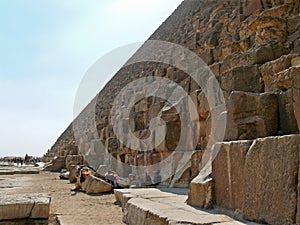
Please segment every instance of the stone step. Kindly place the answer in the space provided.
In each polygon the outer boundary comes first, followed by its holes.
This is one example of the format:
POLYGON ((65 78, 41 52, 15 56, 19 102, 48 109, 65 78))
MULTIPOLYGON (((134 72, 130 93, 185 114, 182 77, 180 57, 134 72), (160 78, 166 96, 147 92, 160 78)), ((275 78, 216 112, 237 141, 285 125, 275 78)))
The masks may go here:
MULTIPOLYGON (((187 195, 177 194, 166 192, 153 188, 147 189, 114 189, 116 200, 120 202, 124 213, 123 222, 130 225, 148 225, 153 224, 158 225, 195 224, 217 224, 221 225, 230 224, 234 225, 245 224, 250 224, 245 222, 241 222, 219 212, 215 210, 203 210, 192 207, 186 204, 187 195)), ((171 192, 173 189, 170 189, 171 192)))
POLYGON ((49 194, 17 194, 13 195, 0 195, 0 221, 5 220, 25 219, 29 218, 34 219, 48 219, 49 215, 51 198, 49 194))
POLYGON ((4 169, 0 169, 0 175, 6 175, 23 174, 37 174, 41 171, 37 168, 29 167, 18 167, 20 168, 14 167, 8 167, 4 169))

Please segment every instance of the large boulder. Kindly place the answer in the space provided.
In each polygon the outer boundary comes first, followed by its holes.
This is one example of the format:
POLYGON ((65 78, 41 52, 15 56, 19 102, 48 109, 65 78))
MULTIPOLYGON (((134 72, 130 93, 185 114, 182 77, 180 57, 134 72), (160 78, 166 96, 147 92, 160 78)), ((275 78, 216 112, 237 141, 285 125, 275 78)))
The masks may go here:
POLYGON ((82 184, 82 190, 86 192, 88 194, 97 194, 111 191, 112 189, 112 185, 101 179, 92 175, 89 175, 86 179, 82 184))

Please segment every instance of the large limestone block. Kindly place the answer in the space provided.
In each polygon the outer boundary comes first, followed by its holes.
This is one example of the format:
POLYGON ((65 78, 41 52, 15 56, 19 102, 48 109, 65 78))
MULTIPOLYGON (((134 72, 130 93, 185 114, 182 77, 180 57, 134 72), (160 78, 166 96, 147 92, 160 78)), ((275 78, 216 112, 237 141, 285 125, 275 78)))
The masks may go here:
POLYGON ((196 206, 202 208, 212 208, 214 203, 214 199, 215 193, 214 194, 215 185, 214 180, 211 178, 202 179, 199 174, 198 176, 194 178, 190 184, 190 190, 188 196, 187 202, 189 205, 196 206))
POLYGON ((86 192, 88 194, 97 194, 111 191, 112 189, 112 185, 101 179, 92 175, 89 175, 86 179, 82 184, 82 190, 86 192))
POLYGON ((256 45, 260 45, 270 43, 268 42, 273 41, 275 40, 283 44, 286 40, 288 35, 287 30, 286 22, 285 19, 280 18, 276 17, 266 16, 261 16, 251 23, 249 28, 255 32, 256 36, 255 41, 256 45))
POLYGON ((298 118, 300 113, 299 108, 300 103, 300 99, 299 98, 299 102, 294 101, 294 91, 292 90, 287 90, 289 91, 281 92, 278 96, 279 109, 280 121, 280 127, 283 133, 286 134, 292 134, 298 132, 300 128, 300 118, 298 118), (299 121, 298 123, 296 122, 299 121))
MULTIPOLYGON (((227 72, 233 68, 238 67, 255 65, 256 64, 262 64, 275 59, 279 57, 283 54, 285 53, 286 49, 284 46, 277 42, 271 42, 271 43, 253 48, 245 52, 240 52, 242 53, 228 55, 224 60, 220 68, 220 72, 222 73, 227 72)), ((250 30, 249 28, 246 29, 250 30)))
POLYGON ((215 181, 215 196, 216 204, 220 207, 234 211, 237 210, 241 211, 243 206, 244 186, 244 181, 245 177, 244 172, 244 168, 245 160, 247 152, 251 145, 253 141, 236 141, 232 142, 224 142, 215 144, 212 151, 217 153, 212 165, 212 176, 215 181))
POLYGON ((49 217, 50 205, 50 197, 46 195, 44 196, 40 196, 34 200, 36 201, 35 202, 31 212, 30 218, 37 219, 43 218, 47 218, 49 217))
POLYGON ((238 92, 232 92, 229 97, 227 109, 228 110, 227 123, 227 130, 229 130, 232 135, 226 140, 249 139, 254 139, 260 137, 272 136, 277 134, 278 126, 278 105, 277 98, 275 94, 265 93, 260 94, 256 93, 238 92), (236 129, 236 131, 232 130, 236 129))
POLYGON ((280 57, 280 58, 270 62, 266 63, 260 67, 260 69, 264 83, 266 92, 282 91, 283 89, 287 89, 291 88, 293 78, 295 78, 297 71, 297 63, 300 58, 299 54, 287 54, 289 55, 284 55, 280 57), (295 68, 290 68, 293 67, 295 68))
POLYGON ((298 132, 300 129, 300 110, 299 112, 300 106, 300 67, 298 66, 300 57, 296 58, 290 59, 292 67, 288 69, 282 71, 272 76, 272 80, 266 80, 265 83, 269 90, 281 92, 278 95, 279 110, 280 116, 280 125, 281 129, 284 134, 289 134, 298 132))
POLYGON ((70 170, 70 165, 82 165, 84 160, 83 157, 84 156, 78 155, 68 155, 66 158, 66 168, 69 172, 70 170))
POLYGON ((262 89, 260 81, 260 73, 258 68, 255 64, 254 66, 250 65, 252 66, 243 66, 234 68, 226 73, 222 74, 221 79, 221 85, 222 89, 228 92, 232 91, 232 90, 236 91, 257 92, 259 93, 262 89))
POLYGON ((48 194, 17 194, 15 195, 2 195, 0 198, 0 221, 3 220, 26 219, 26 218, 39 219, 46 219, 49 217, 50 203, 51 199, 48 194))
POLYGON ((289 135, 291 136, 271 137, 255 140, 249 150, 246 156, 245 167, 244 200, 243 212, 245 219, 263 222, 276 225, 289 224, 295 223, 297 203, 297 188, 299 164, 300 135, 289 135))

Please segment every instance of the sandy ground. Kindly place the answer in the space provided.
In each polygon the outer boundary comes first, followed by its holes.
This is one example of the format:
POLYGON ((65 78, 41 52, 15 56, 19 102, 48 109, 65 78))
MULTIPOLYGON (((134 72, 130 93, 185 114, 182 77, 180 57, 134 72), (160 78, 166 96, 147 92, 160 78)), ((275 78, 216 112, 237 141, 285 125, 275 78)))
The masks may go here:
POLYGON ((107 225, 111 224, 116 225, 125 225, 122 222, 122 212, 120 207, 114 204, 115 200, 113 193, 93 196, 80 192, 75 193, 69 190, 75 185, 66 180, 59 180, 59 173, 54 173, 41 171, 40 174, 24 175, 0 175, 0 194, 42 193, 47 193, 51 194, 51 201, 50 212, 51 216, 49 220, 49 224, 56 225, 55 216, 59 216, 63 224, 64 225, 107 225))

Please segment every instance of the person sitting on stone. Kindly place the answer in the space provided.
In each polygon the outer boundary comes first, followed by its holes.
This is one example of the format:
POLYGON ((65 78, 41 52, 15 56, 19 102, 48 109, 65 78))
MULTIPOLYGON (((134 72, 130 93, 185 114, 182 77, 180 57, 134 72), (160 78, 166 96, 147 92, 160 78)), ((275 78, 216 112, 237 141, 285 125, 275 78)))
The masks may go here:
POLYGON ((83 166, 85 167, 79 167, 76 173, 76 182, 75 187, 70 191, 77 191, 81 189, 82 185, 82 184, 90 174, 94 174, 94 173, 89 167, 83 166))

